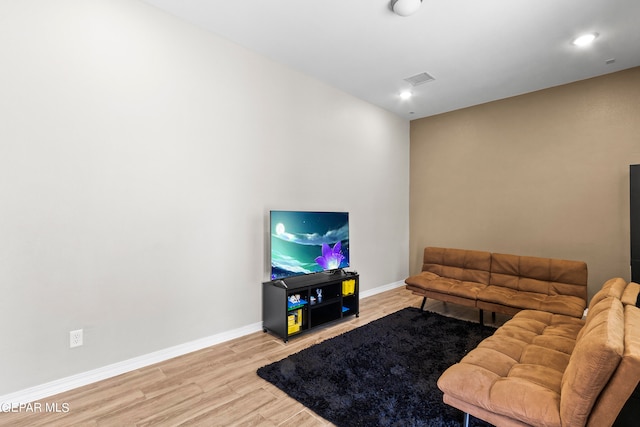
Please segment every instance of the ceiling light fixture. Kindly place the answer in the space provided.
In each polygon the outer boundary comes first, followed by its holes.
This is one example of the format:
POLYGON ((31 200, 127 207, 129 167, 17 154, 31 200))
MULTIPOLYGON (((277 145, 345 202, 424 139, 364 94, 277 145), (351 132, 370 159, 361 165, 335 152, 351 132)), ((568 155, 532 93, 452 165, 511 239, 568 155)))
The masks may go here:
POLYGON ((404 91, 399 94, 401 95, 399 95, 402 100, 407 100, 411 98, 412 97, 412 93, 409 91, 404 91))
POLYGON ((404 17, 409 16, 418 11, 421 5, 422 0, 391 0, 391 8, 393 12, 400 16, 404 17))
POLYGON ((572 43, 577 46, 586 46, 590 44, 598 37, 598 33, 588 33, 590 34, 585 34, 578 37, 574 39, 572 43))

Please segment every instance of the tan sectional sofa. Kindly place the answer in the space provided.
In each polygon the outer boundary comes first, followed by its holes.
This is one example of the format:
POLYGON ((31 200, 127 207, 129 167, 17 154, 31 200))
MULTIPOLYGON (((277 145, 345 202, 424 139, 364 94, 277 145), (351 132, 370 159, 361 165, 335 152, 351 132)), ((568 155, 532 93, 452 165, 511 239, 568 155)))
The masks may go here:
POLYGON ((494 253, 482 251, 449 248, 429 247, 424 249, 422 272, 405 280, 407 290, 424 297, 422 307, 428 298, 474 307, 480 310, 480 323, 483 323, 483 310, 513 315, 521 310, 528 309, 539 310, 581 318, 587 303, 587 266, 585 262, 494 253))
POLYGON ((438 386, 444 394, 444 402, 465 412, 467 425, 469 414, 498 426, 541 426, 560 427, 587 426, 600 427, 612 425, 621 409, 640 382, 640 308, 636 307, 639 286, 635 283, 627 284, 622 278, 608 280, 599 292, 593 297, 585 320, 571 316, 536 310, 521 311, 471 351, 458 363, 447 369, 438 380, 438 386))

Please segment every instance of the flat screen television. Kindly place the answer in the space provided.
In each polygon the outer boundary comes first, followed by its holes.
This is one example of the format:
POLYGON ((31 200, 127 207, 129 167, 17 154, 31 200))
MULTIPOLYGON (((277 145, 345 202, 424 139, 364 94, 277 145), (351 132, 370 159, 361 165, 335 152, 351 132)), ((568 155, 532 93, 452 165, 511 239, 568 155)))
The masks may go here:
POLYGON ((341 269, 349 266, 349 212, 324 212, 288 211, 272 210, 270 216, 271 280, 282 279, 288 277, 341 269))

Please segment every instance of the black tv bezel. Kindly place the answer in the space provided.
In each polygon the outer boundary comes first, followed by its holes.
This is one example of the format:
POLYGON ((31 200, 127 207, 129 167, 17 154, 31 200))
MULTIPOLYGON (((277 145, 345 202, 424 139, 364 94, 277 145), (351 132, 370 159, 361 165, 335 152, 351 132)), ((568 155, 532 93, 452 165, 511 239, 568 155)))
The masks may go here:
POLYGON ((269 212, 268 259, 269 257, 269 281, 282 281, 293 278, 300 277, 318 275, 336 274, 337 272, 341 272, 350 267, 351 262, 350 243, 349 246, 349 255, 346 266, 335 269, 330 269, 318 271, 317 272, 292 274, 282 277, 273 277, 273 265, 272 242, 273 238, 272 219, 273 212, 286 212, 312 214, 345 214, 347 218, 347 222, 349 231, 349 243, 350 241, 350 211, 329 211, 307 210, 270 209, 269 212))

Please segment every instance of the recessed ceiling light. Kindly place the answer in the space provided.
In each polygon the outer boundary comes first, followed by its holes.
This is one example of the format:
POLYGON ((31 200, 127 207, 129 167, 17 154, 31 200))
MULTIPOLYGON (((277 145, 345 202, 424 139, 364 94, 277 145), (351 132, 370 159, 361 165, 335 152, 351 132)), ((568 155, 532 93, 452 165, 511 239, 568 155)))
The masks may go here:
POLYGON ((598 33, 588 33, 590 34, 585 34, 578 37, 574 39, 572 43, 577 46, 586 46, 590 44, 598 37, 598 33))
POLYGON ((400 95, 399 95, 401 99, 406 100, 410 99, 412 97, 412 93, 409 91, 405 91, 401 92, 400 95))
POLYGON ((422 0, 391 0, 391 8, 393 12, 400 16, 406 17, 411 15, 416 12, 421 7, 422 0))

